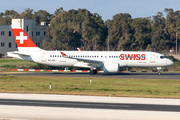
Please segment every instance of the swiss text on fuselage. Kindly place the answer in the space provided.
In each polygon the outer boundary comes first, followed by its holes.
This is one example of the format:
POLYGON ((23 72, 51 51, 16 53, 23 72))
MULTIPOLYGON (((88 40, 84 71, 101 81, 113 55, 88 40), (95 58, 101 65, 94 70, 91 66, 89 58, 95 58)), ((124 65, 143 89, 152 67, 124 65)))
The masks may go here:
POLYGON ((120 54, 120 60, 145 60, 146 58, 145 54, 120 54))

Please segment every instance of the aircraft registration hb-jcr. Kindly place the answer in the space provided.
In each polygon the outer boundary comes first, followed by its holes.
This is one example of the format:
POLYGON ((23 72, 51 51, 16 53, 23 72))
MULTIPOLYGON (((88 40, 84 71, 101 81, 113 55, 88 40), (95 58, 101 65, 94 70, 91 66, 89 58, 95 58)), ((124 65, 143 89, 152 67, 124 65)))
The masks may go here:
POLYGON ((159 53, 154 52, 136 51, 63 51, 65 50, 59 51, 48 51, 38 48, 26 33, 21 28, 12 26, 12 30, 15 38, 18 49, 18 51, 10 52, 8 52, 8 56, 25 60, 37 63, 51 66, 72 67, 80 67, 89 68, 90 70, 90 74, 97 74, 97 70, 95 69, 99 68, 105 72, 103 73, 115 73, 119 72, 119 68, 124 67, 156 67, 160 69, 163 67, 169 66, 174 64, 173 61, 172 61, 165 56, 159 53))

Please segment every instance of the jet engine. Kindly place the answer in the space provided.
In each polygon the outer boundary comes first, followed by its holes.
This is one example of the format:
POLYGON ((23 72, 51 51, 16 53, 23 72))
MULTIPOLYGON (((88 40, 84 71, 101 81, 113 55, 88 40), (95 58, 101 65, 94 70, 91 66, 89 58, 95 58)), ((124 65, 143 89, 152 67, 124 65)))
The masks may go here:
POLYGON ((106 62, 108 63, 104 63, 102 69, 104 72, 105 73, 118 73, 119 71, 119 65, 120 64, 116 63, 106 62))

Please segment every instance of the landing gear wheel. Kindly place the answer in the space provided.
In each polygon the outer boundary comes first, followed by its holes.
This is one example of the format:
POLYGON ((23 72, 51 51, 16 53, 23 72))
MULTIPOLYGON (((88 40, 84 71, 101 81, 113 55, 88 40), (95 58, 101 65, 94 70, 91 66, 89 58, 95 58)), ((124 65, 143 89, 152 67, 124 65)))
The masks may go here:
POLYGON ((93 74, 97 74, 97 70, 93 70, 93 74))
POLYGON ((92 75, 97 74, 97 70, 90 70, 90 75, 92 75))
POLYGON ((93 71, 91 69, 90 71, 90 75, 93 75, 93 71))
POLYGON ((161 67, 157 67, 158 73, 159 76, 161 74, 161 70, 162 68, 161 67))

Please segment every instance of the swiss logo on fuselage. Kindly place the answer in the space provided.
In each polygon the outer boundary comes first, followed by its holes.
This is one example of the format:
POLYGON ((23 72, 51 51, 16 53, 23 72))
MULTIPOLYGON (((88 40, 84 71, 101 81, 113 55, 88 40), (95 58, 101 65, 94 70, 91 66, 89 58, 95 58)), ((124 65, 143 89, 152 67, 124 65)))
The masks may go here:
POLYGON ((145 54, 122 54, 124 53, 120 54, 120 60, 145 60, 146 58, 145 54))

